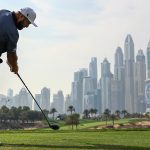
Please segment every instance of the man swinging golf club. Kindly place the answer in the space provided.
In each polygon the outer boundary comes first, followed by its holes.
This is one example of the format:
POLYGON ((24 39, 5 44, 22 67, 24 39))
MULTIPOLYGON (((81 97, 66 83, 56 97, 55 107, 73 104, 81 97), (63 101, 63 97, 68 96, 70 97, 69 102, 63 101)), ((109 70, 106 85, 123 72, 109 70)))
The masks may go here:
MULTIPOLYGON (((50 124, 45 114, 28 88, 20 76, 18 72, 18 66, 17 59, 18 59, 16 51, 18 39, 19 39, 19 35, 18 30, 23 30, 21 29, 26 28, 31 24, 33 24, 36 28, 37 26, 34 22, 34 21, 36 17, 36 13, 31 8, 27 7, 26 7, 17 12, 13 12, 6 10, 0 10, 0 56, 4 53, 7 52, 7 64, 9 65, 11 72, 14 72, 18 77, 26 88, 40 109, 48 124, 51 129, 55 130, 59 129, 59 125, 55 124, 50 124)), ((4 61, 0 58, 0 63, 2 63, 4 61)))
MULTIPOLYGON (((12 12, 8 10, 0 10, 0 56, 4 53, 6 52, 7 54, 7 63, 9 66, 12 73, 13 71, 16 75, 18 72, 18 65, 17 61, 18 57, 16 52, 18 39, 19 39, 19 35, 18 30, 23 30, 21 29, 26 28, 31 24, 32 24, 36 27, 38 26, 34 23, 35 17, 36 19, 36 14, 32 8, 27 7, 21 9, 17 12, 12 12)), ((4 62, 3 61, 0 57, 0 63, 4 62)))

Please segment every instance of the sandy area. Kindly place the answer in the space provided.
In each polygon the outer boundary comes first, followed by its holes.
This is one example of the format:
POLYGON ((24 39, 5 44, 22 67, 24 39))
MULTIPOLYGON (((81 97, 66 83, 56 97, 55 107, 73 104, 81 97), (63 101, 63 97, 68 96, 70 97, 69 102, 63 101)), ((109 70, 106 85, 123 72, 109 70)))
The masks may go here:
MULTIPOLYGON (((98 126, 96 129, 112 128, 117 128, 115 129, 120 128, 150 128, 150 121, 143 121, 141 122, 133 123, 119 124, 115 124, 114 127, 110 125, 109 126, 103 125, 105 126, 98 126)), ((90 129, 94 129, 96 128, 92 128, 90 129)))

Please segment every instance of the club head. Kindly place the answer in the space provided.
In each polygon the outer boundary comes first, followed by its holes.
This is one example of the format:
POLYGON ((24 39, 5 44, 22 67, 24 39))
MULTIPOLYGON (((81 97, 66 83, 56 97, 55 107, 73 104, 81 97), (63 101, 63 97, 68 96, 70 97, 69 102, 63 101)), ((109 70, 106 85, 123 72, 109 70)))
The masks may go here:
POLYGON ((60 126, 56 124, 53 124, 49 127, 54 130, 58 130, 60 127, 60 126))
POLYGON ((4 62, 3 61, 0 57, 0 63, 4 62))

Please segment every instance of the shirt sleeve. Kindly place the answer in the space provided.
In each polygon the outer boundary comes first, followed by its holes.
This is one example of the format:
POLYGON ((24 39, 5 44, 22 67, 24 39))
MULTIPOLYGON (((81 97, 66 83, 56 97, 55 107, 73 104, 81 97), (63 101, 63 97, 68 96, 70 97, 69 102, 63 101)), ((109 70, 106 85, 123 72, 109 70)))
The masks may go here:
POLYGON ((8 53, 11 52, 15 52, 17 48, 18 36, 17 35, 12 33, 8 33, 7 36, 8 38, 6 46, 6 50, 8 53))

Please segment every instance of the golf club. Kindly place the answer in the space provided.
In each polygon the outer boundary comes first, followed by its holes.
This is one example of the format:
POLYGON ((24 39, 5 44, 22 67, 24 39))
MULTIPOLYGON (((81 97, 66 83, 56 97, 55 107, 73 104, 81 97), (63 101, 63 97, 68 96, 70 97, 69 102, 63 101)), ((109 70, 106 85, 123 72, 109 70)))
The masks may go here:
POLYGON ((59 125, 55 124, 50 124, 48 120, 48 119, 43 111, 34 97, 24 82, 18 73, 17 74, 17 75, 22 82, 23 84, 26 88, 30 94, 37 105, 41 111, 47 122, 50 128, 54 130, 58 130, 60 128, 59 125))

